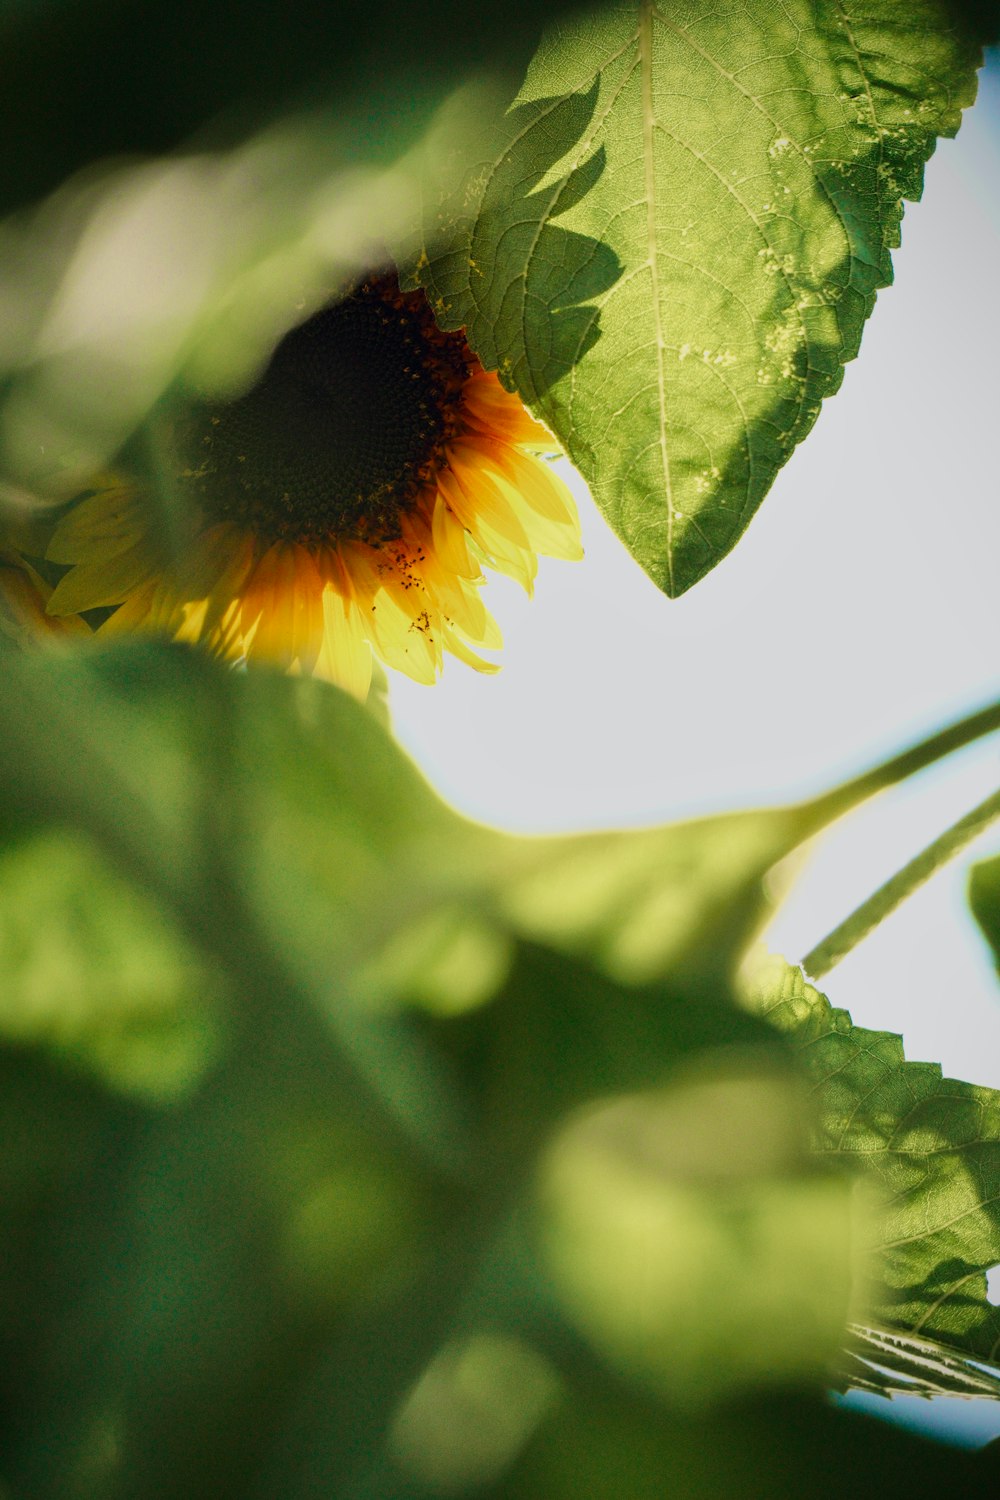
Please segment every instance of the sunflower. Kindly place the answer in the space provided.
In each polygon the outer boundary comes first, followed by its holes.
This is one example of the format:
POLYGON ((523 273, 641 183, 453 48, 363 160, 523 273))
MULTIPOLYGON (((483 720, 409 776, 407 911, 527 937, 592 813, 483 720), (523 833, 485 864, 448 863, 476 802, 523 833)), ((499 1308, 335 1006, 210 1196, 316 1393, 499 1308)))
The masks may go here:
POLYGON ((485 566, 510 576, 531 592, 539 554, 574 560, 582 555, 576 510, 568 489, 539 455, 556 447, 550 435, 474 356, 462 332, 440 331, 423 292, 403 293, 392 274, 372 278, 286 335, 254 389, 230 403, 197 400, 169 418, 156 433, 166 475, 181 498, 181 534, 165 558, 154 509, 142 485, 123 471, 106 477, 66 512, 51 538, 46 557, 69 569, 47 603, 54 616, 111 608, 99 633, 151 630, 201 644, 228 659, 266 662, 336 682, 363 699, 370 684, 373 651, 388 665, 425 684, 435 681, 447 651, 482 672, 497 669, 476 652, 501 647, 500 631, 480 598, 485 566))

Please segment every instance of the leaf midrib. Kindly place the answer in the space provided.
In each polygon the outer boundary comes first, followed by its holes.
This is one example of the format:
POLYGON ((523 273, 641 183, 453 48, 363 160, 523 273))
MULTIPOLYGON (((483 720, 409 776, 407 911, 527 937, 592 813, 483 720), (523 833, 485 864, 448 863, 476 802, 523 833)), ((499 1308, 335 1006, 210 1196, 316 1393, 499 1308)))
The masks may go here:
POLYGON ((654 6, 653 0, 640 0, 639 41, 647 231, 647 261, 650 271, 656 345, 657 392, 659 423, 658 442, 666 505, 667 537, 666 556, 670 595, 675 591, 674 562, 674 511, 669 459, 666 441, 666 382, 664 362, 665 345, 660 294, 660 283, 657 251, 656 192, 654 145, 655 118, 653 97, 652 34, 654 6))

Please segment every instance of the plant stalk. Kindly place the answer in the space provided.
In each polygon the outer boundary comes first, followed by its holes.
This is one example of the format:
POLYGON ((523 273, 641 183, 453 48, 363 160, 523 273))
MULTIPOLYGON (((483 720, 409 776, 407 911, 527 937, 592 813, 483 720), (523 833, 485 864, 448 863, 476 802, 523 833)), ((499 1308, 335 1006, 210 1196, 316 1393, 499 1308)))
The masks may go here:
POLYGON ((825 975, 910 895, 945 863, 956 855, 1000 816, 1000 789, 957 821, 873 893, 802 959, 802 967, 810 978, 817 979, 825 975))

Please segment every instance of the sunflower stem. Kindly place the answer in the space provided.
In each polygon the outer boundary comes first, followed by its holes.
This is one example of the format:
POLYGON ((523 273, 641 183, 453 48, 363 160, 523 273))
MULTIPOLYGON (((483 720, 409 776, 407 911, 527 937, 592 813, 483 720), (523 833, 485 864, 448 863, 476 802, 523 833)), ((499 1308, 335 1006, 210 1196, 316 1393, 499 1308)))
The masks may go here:
POLYGON ((876 793, 901 783, 913 775, 982 737, 1000 730, 1000 699, 924 739, 887 761, 865 772, 815 799, 810 805, 817 831, 844 814, 851 811, 876 793))
POLYGON ((1000 789, 957 821, 874 892, 801 960, 804 971, 811 979, 818 979, 827 973, 908 897, 942 866, 956 855, 1000 816, 1000 789))

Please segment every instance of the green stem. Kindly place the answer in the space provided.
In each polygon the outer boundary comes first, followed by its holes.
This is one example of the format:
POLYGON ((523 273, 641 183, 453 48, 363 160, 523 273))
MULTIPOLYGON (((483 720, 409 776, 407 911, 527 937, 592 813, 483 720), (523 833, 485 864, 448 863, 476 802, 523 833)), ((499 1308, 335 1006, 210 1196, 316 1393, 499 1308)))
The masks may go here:
POLYGON ((1000 816, 1000 791, 997 791, 956 822, 881 886, 849 916, 803 958, 802 967, 810 978, 817 979, 828 972, 911 894, 944 864, 958 853, 1000 816))
POLYGON ((1000 729, 1000 701, 997 701, 936 733, 889 760, 815 799, 810 806, 816 818, 817 831, 878 792, 898 784, 932 764, 986 735, 1000 729))

